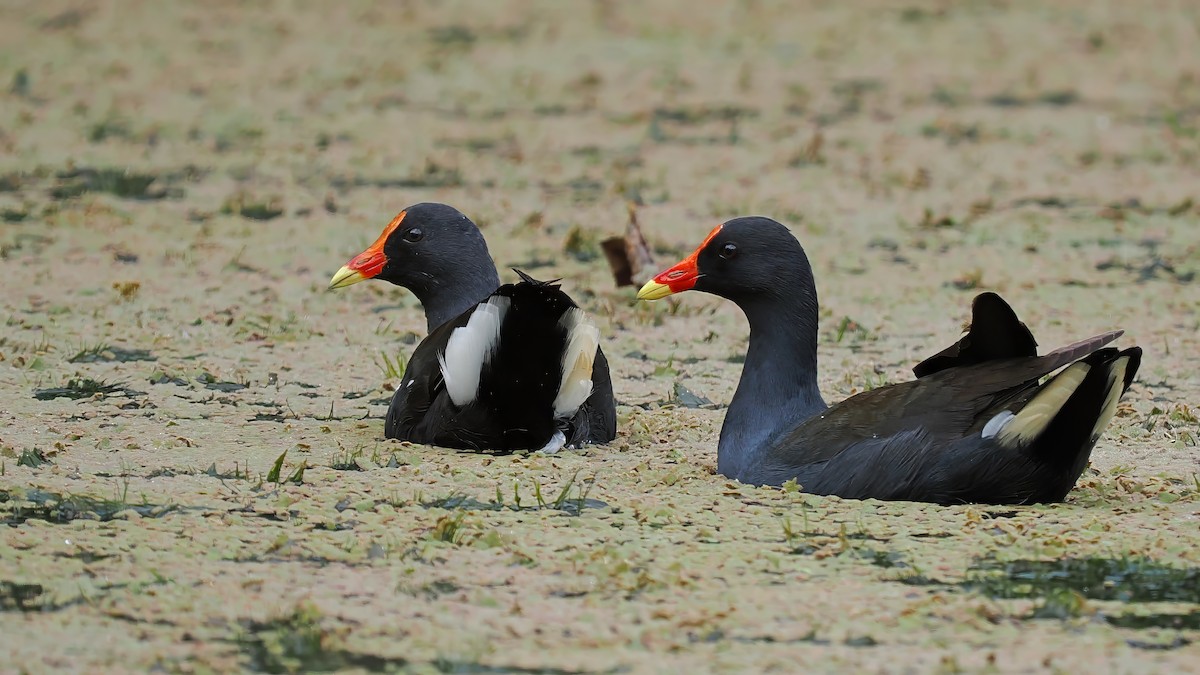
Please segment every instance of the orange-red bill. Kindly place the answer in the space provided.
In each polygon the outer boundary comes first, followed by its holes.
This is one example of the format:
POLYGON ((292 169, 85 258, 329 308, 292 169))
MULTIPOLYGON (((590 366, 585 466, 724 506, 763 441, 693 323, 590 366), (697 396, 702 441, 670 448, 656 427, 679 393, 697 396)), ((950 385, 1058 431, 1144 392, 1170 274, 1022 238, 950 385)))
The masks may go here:
POLYGON ((699 254, 721 230, 723 226, 719 225, 711 231, 700 245, 688 256, 675 265, 657 275, 643 286, 636 297, 640 300, 655 300, 693 288, 699 278, 698 259, 699 254))
POLYGON ((379 274, 388 262, 384 249, 385 244, 390 235, 399 227, 406 215, 406 211, 402 211, 388 224, 375 242, 364 251, 353 258, 334 275, 329 284, 330 289, 341 288, 373 277, 379 274))
POLYGON ((387 225, 376 241, 363 252, 353 258, 345 267, 358 272, 365 278, 371 278, 377 275, 387 263, 387 259, 384 253, 384 245, 391 234, 400 226, 406 215, 406 211, 402 211, 387 225))

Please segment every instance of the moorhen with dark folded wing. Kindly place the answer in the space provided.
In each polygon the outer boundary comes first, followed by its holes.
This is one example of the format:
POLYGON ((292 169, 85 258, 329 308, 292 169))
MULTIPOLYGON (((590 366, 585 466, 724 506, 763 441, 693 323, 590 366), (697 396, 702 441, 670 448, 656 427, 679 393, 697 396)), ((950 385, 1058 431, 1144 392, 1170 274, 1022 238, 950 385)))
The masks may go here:
POLYGON ((959 342, 916 366, 917 380, 867 390, 829 407, 817 387, 817 294, 810 265, 801 244, 782 224, 765 217, 731 219, 713 230, 694 253, 648 282, 639 292, 638 299, 653 300, 686 290, 702 290, 734 301, 745 313, 750 325, 750 340, 742 374, 722 428, 718 446, 718 472, 747 483, 777 485, 795 479, 806 492, 860 499, 909 500, 948 504, 965 502, 1015 504, 1062 501, 1074 486, 1140 365, 1141 348, 1105 348, 1122 333, 1116 330, 1038 356, 1033 336, 1001 298, 988 292, 975 298, 971 330, 959 342), (1043 377, 1063 368, 1043 383, 1043 377))

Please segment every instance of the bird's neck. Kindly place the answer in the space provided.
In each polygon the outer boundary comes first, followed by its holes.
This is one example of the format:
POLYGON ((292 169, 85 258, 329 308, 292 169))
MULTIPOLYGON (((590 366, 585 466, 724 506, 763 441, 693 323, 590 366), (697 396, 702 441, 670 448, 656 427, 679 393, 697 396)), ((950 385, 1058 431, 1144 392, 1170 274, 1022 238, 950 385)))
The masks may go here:
POLYGON ((499 277, 489 258, 488 263, 479 267, 473 272, 466 271, 467 266, 446 283, 431 285, 414 292, 425 310, 428 332, 457 317, 470 308, 481 302, 494 292, 500 285, 499 277))
POLYGON ((777 433, 827 408, 817 385, 817 303, 814 291, 738 303, 746 314, 750 327, 750 339, 742 374, 722 428, 718 450, 718 471, 726 476, 739 477, 754 466, 777 433))

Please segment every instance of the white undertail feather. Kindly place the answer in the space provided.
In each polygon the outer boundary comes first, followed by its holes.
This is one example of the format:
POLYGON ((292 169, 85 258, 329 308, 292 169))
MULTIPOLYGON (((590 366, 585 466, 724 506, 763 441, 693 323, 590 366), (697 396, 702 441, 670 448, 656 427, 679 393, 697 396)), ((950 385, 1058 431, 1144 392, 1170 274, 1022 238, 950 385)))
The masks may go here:
POLYGON ((1110 367, 1109 380, 1107 387, 1104 404, 1092 430, 1091 441, 1095 441, 1108 425, 1115 413, 1124 388, 1124 382, 1129 356, 1124 356, 1113 361, 1110 367))
POLYGON ((995 435, 997 442, 1009 447, 1024 446, 1036 439, 1046 428, 1050 422, 1083 381, 1090 369, 1090 364, 1076 361, 1047 383, 1042 388, 1015 416, 1003 423, 995 435))
POLYGON ((1010 411, 1005 410, 999 413, 986 423, 981 433, 982 438, 991 438, 996 436, 1015 415, 1010 411))
POLYGON ((552 454, 556 453, 564 447, 566 443, 566 438, 564 432, 556 430, 550 440, 541 448, 536 452, 541 452, 547 454, 552 454))
POLYGON ((593 366, 599 343, 599 332, 580 308, 572 307, 563 314, 559 323, 566 331, 566 344, 562 357, 562 372, 557 395, 554 402, 554 414, 556 418, 564 418, 573 415, 592 393, 592 378, 593 366))
POLYGON ((471 315, 466 325, 456 328, 448 340, 444 353, 438 356, 441 371, 447 391, 454 404, 461 407, 474 401, 478 393, 482 369, 495 353, 499 345, 501 325, 511 302, 510 297, 494 296, 479 304, 471 315))

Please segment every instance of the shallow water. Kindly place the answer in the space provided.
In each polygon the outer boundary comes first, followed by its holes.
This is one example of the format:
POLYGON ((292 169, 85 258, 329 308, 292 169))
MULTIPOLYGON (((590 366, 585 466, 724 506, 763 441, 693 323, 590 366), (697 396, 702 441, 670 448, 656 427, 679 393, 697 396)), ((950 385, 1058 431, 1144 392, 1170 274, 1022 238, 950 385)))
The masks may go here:
POLYGON ((14 2, 0 9, 0 411, 0 642, 11 668, 33 671, 375 668, 462 672, 897 671, 943 670, 1181 672, 1197 663, 1195 573, 1200 565, 1197 272, 1200 268, 1200 71, 1182 55, 1200 53, 1200 14, 1190 6, 1081 3, 590 3, 283 3, 14 2), (631 201, 660 266, 686 255, 716 223, 738 214, 771 214, 794 230, 812 260, 821 296, 821 388, 828 400, 910 377, 911 366, 957 339, 975 293, 995 289, 1011 303, 1045 350, 1117 327, 1146 351, 1143 368, 1066 505, 998 509, 856 502, 744 486, 714 475, 718 428, 741 369, 747 331, 740 311, 710 296, 687 295, 646 306, 613 285, 597 242, 622 232, 631 201), (383 440, 382 417, 402 363, 425 328, 412 296, 377 282, 327 294, 326 281, 404 206, 424 199, 456 204, 480 224, 506 281, 511 266, 554 278, 599 322, 614 374, 621 433, 613 445, 549 457, 466 455, 383 440))

